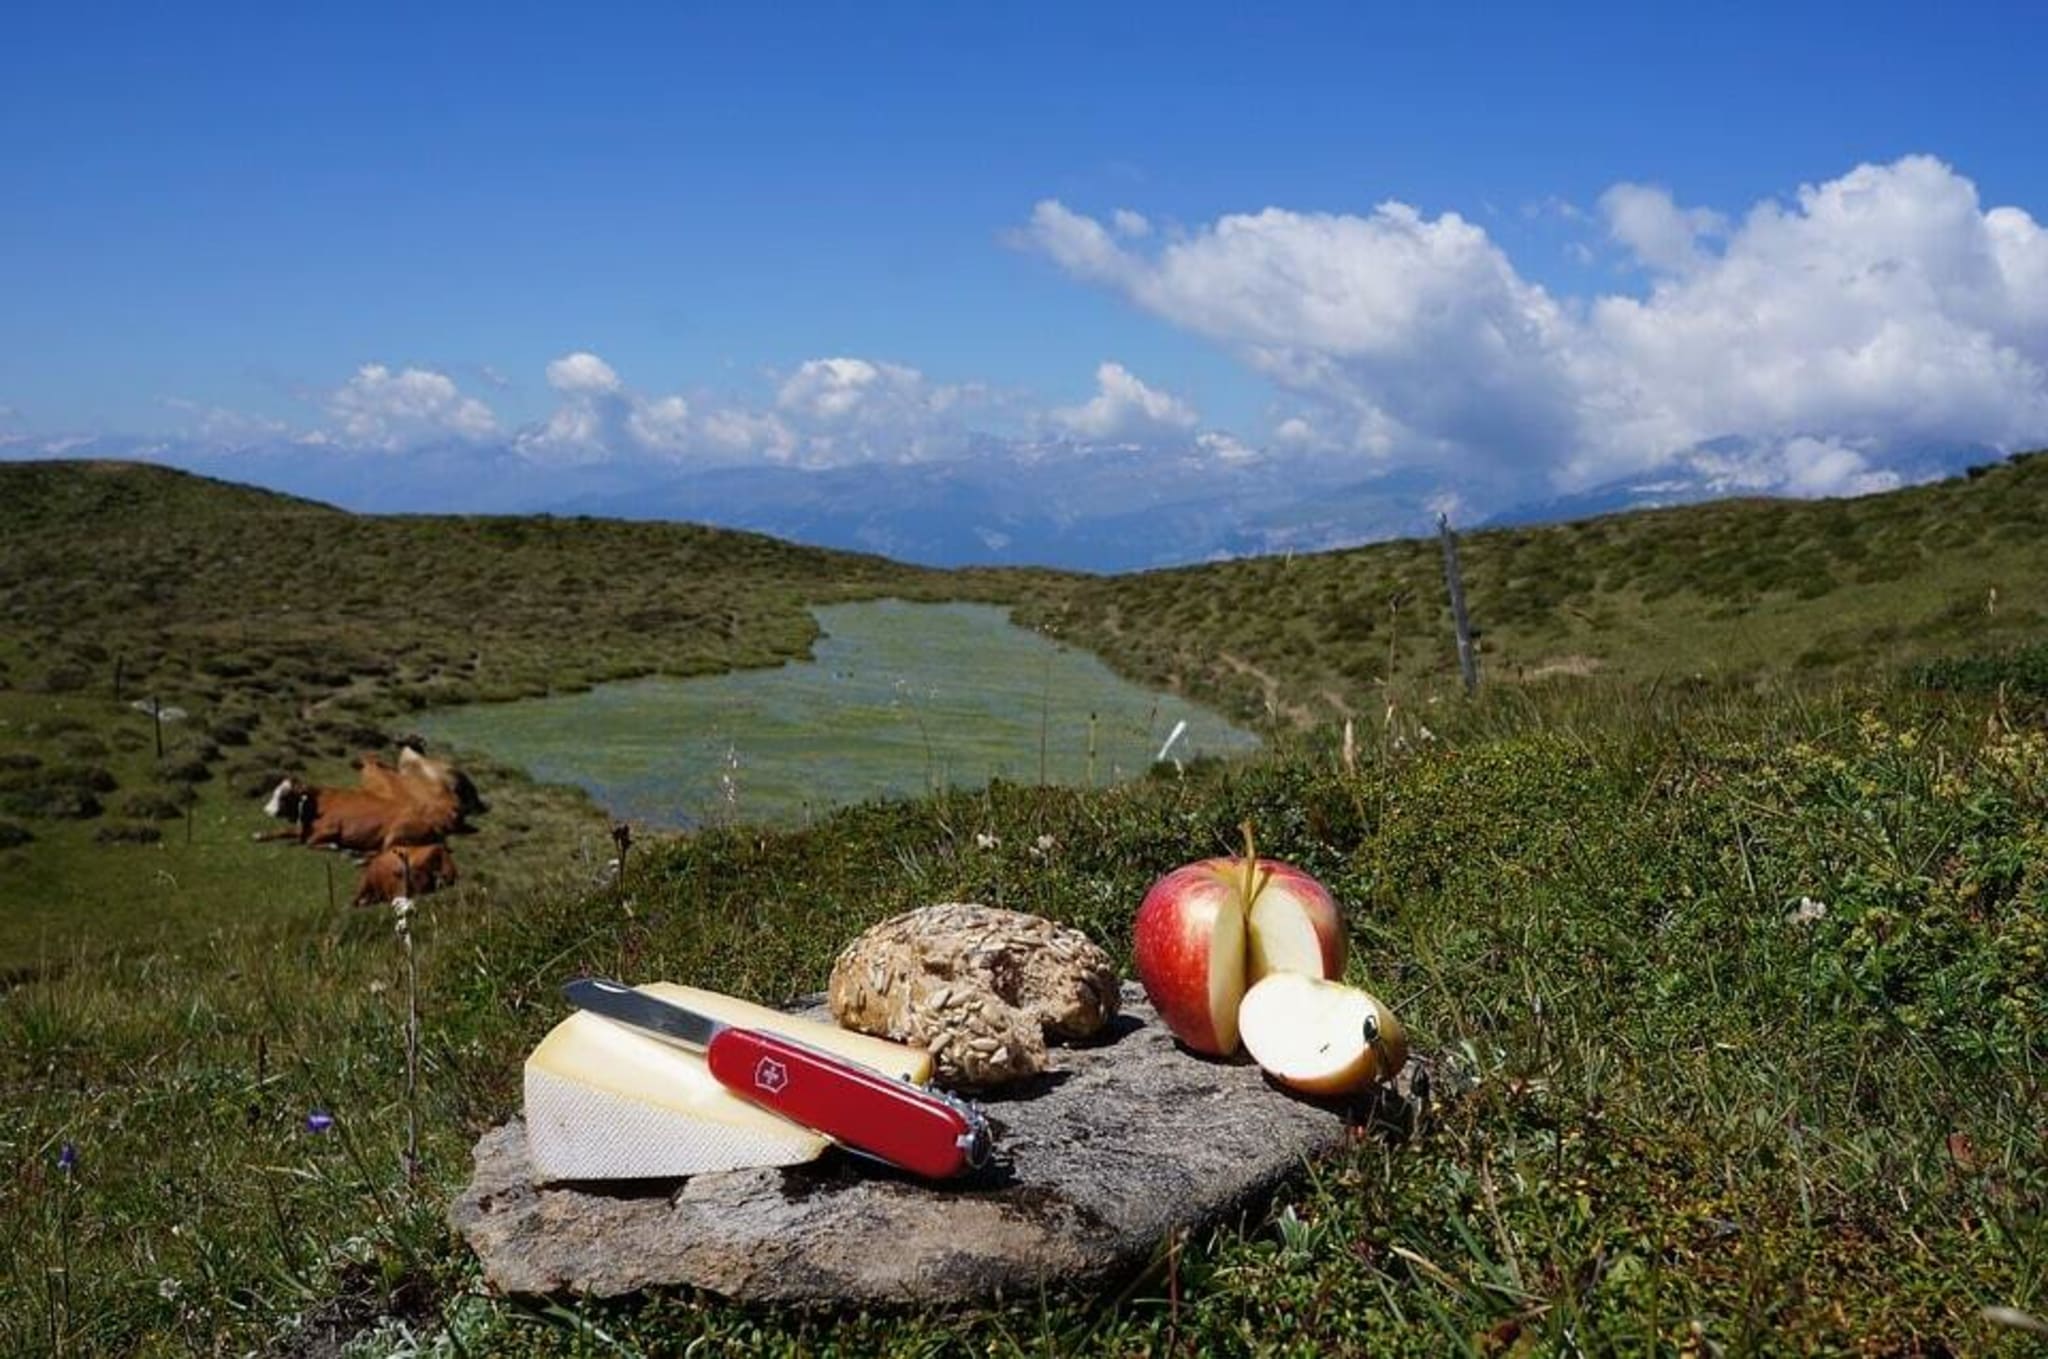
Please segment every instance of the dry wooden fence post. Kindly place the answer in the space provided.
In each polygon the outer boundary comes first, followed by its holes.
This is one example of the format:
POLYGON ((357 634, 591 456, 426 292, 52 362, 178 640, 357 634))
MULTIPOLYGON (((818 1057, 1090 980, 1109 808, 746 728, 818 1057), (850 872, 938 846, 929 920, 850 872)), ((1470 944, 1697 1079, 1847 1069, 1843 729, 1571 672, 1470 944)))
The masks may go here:
POLYGON ((1455 631, 1462 680, 1468 696, 1475 693, 1478 686, 1477 663, 1458 559, 1455 536, 1448 523, 1447 515, 1439 515, 1439 528, 1444 556, 1444 566, 1455 631))

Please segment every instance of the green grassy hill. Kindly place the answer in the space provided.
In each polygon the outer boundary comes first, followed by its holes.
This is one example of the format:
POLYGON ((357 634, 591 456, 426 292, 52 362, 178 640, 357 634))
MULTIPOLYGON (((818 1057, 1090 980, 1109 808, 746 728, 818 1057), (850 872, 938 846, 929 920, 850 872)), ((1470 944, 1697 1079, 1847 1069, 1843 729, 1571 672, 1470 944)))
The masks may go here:
MULTIPOLYGON (((1839 674, 2040 637, 2048 619, 2048 456, 2034 455, 1947 482, 1843 502, 1730 501, 1554 525, 1463 534, 1460 551, 1485 681, 1510 684, 1600 676, 1632 684, 1804 673, 1839 674)), ((1454 691, 1457 675, 1439 546, 1419 539, 1309 556, 1273 557, 1106 578, 1035 597, 1025 617, 1099 653, 1132 676, 1190 691, 1241 715, 1305 724, 1385 711, 1386 702, 1454 691)))
POLYGON ((0 466, 0 816, 35 838, 0 852, 0 908, 66 892, 69 935, 49 928, 0 996, 0 1353, 486 1353, 1026 1354, 2025 1353, 2039 1341, 1986 1308, 2048 1316, 2048 1059, 2048 669, 2038 525, 2048 458, 1854 503, 1717 505, 1465 540, 1490 683, 1476 705, 1456 699, 1432 543, 1100 579, 1040 573, 949 575, 682 526, 357 516, 144 468, 0 466), (1076 923, 1127 965, 1131 913, 1154 875, 1230 846, 1248 816, 1268 851, 1308 867, 1346 904, 1354 980, 1387 997, 1438 1066, 1441 1101, 1413 1134, 1376 1127, 1279 1199, 1170 1250, 1113 1301, 1057 1294, 954 1316, 759 1312, 684 1293, 603 1305, 491 1300, 441 1219, 478 1133, 517 1108, 520 1057, 558 1016, 557 984, 579 970, 687 980, 774 1002, 821 987, 835 950, 868 920, 933 899, 979 899, 1076 923), (1276 746, 1256 761, 1097 791, 1014 787, 851 809, 794 832, 723 828, 649 849, 620 891, 603 878, 601 824, 576 796, 494 775, 490 879, 426 899, 402 939, 385 913, 325 909, 318 884, 274 876, 319 857, 228 843, 255 823, 246 792, 281 763, 326 768, 420 704, 779 659, 809 642, 804 602, 879 593, 1004 600, 1134 672, 1275 717, 1276 746), (1339 756, 1330 719, 1349 708, 1372 720, 1355 762, 1339 756), (185 707, 159 759, 140 694, 185 707), (419 1085, 405 1083, 405 1020, 417 977, 419 1085), (100 842, 98 828, 147 824, 162 843, 100 842))
MULTIPOLYGON (((62 964, 81 951, 159 941, 226 921, 326 910, 332 865, 249 843, 257 795, 288 771, 346 779, 349 755, 386 747, 413 710, 432 705, 520 698, 648 674, 686 675, 765 665, 805 653, 817 630, 805 604, 886 594, 921 598, 986 596, 999 577, 944 575, 861 555, 804 548, 756 535, 690 526, 544 518, 370 517, 148 465, 107 463, 0 463, 0 974, 62 964), (176 710, 158 755, 149 701, 176 710)), ((478 885, 518 881, 543 864, 578 852, 604 858, 604 825, 580 795, 530 787, 509 770, 485 767, 508 801, 488 825, 478 885)))

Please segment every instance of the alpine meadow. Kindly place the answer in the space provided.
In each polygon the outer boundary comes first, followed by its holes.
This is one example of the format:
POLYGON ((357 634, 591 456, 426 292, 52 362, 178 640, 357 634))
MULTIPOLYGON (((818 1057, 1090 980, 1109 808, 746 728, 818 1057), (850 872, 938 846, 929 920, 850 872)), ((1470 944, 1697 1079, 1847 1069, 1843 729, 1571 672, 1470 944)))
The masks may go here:
POLYGON ((1481 684, 1464 693, 1434 538, 1109 576, 1040 569, 939 570, 701 526, 553 516, 366 515, 141 463, 0 462, 0 1299, 0 1352, 31 1354, 1015 1354, 2034 1353, 2048 1292, 2048 453, 1992 461, 1958 478, 1853 499, 1728 501, 1461 535, 1481 684), (776 1006, 823 991, 836 954, 860 928, 929 902, 982 901, 1077 927, 1130 975, 1132 918, 1150 881, 1192 855, 1232 852, 1249 820, 1264 851, 1310 871, 1349 907, 1347 979, 1388 1000, 1431 1065, 1433 1092, 1411 1120, 1369 1120, 1270 1198, 1170 1240, 1113 1290, 1065 1289, 957 1308, 772 1309, 676 1287, 615 1300, 499 1297, 445 1217, 480 1134, 518 1110, 521 1059, 560 1018, 559 984, 578 974, 678 980, 776 1006), (426 710, 781 665, 816 643, 811 606, 872 599, 981 602, 1139 682, 1208 704, 1262 734, 1261 751, 1087 787, 1015 779, 845 808, 772 830, 745 817, 618 845, 604 808, 471 749, 454 752, 491 801, 455 885, 394 912, 350 906, 346 858, 257 843, 263 798, 286 775, 339 783, 426 710))

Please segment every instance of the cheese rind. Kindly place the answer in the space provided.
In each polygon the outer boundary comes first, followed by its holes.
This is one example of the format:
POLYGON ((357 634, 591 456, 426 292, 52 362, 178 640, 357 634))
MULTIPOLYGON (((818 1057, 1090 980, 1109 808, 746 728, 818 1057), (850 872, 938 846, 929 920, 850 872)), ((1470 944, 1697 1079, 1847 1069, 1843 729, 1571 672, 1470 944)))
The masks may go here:
MULTIPOLYGON (((817 1158, 829 1143, 826 1138, 733 1094, 711 1076, 703 1056, 585 1011, 570 1015, 545 1037, 525 1062, 524 1095, 528 1148, 536 1182, 630 1178, 670 1178, 709 1171, 793 1165, 817 1158)), ((639 989, 732 1024, 774 1032, 921 1084, 930 1080, 931 1056, 922 1051, 696 988, 656 982, 639 989)))

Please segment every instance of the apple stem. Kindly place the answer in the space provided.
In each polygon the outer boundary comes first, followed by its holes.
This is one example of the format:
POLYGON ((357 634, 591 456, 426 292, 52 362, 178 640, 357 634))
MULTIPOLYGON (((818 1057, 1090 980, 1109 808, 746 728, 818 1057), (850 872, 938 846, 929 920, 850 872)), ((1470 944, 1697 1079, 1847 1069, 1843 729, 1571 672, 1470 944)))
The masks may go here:
POLYGON ((1245 878, 1243 894, 1243 908, 1248 914, 1254 901, 1271 875, 1270 870, 1262 875, 1259 871, 1259 862, 1256 850, 1254 824, 1248 819, 1241 823, 1245 847, 1245 878))

